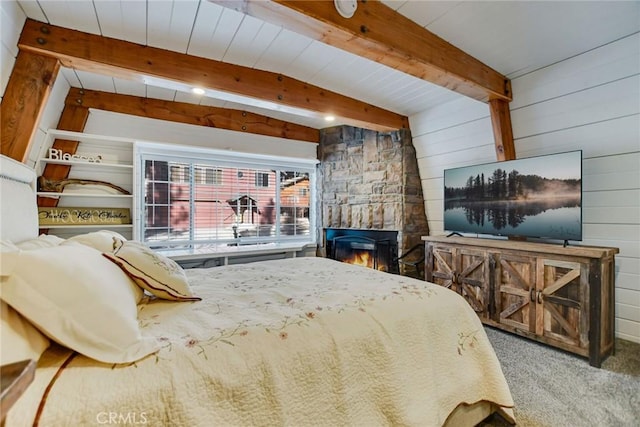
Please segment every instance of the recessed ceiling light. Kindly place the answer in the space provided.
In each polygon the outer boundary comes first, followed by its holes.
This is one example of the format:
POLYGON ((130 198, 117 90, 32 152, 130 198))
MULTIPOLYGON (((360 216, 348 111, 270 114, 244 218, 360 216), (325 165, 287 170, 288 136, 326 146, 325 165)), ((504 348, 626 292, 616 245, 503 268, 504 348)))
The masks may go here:
POLYGON ((203 95, 205 94, 205 90, 201 88, 195 87, 191 89, 193 93, 199 95, 203 95))
POLYGON ((330 122, 334 121, 335 119, 335 117, 331 115, 327 115, 326 117, 325 115, 325 121, 330 122))

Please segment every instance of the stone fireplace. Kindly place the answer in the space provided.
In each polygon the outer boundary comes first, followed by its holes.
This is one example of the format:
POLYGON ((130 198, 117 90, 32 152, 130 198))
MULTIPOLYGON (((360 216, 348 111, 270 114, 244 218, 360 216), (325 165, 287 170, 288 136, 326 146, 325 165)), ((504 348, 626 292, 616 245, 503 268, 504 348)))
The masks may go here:
POLYGON ((327 256, 324 230, 328 228, 396 231, 397 235, 398 251, 401 256, 412 247, 421 243, 421 236, 429 234, 416 155, 409 130, 405 129, 385 133, 347 126, 322 129, 319 149, 320 165, 318 179, 318 233, 322 241, 321 255, 327 256))

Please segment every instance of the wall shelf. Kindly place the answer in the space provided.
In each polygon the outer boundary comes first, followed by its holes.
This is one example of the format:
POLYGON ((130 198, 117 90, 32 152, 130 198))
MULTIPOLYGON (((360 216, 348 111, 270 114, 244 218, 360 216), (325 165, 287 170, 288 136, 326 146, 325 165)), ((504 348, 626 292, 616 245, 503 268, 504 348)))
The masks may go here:
POLYGON ((121 228, 131 228, 134 226, 131 224, 102 224, 98 225, 39 225, 39 229, 100 229, 121 228))
POLYGON ((52 198, 69 197, 79 197, 86 198, 84 197, 93 198, 133 198, 133 195, 117 194, 105 194, 83 193, 75 193, 43 192, 36 192, 37 196, 42 197, 52 198))
POLYGON ((102 229, 114 229, 123 230, 125 238, 135 238, 136 222, 135 183, 134 146, 136 141, 132 139, 91 134, 53 129, 49 129, 35 169, 39 175, 43 175, 48 165, 57 165, 57 167, 69 167, 68 179, 72 179, 97 181, 111 184, 130 192, 132 194, 124 194, 107 188, 90 188, 94 185, 81 185, 82 189, 70 191, 70 187, 61 192, 49 191, 40 191, 36 193, 40 206, 44 208, 55 207, 63 210, 68 207, 93 209, 98 208, 129 209, 131 224, 80 224, 39 224, 39 228, 49 230, 53 234, 66 238, 79 234, 102 229), (51 149, 56 139, 78 141, 78 146, 75 155, 84 156, 84 159, 62 159, 63 151, 58 152, 51 158, 51 149), (98 154, 102 156, 102 162, 90 162, 87 158, 96 158, 98 154))
POLYGON ((77 160, 62 160, 58 159, 42 158, 39 163, 48 164, 54 164, 72 166, 84 166, 88 167, 95 168, 133 169, 133 165, 131 164, 120 163, 98 162, 92 162, 77 160))

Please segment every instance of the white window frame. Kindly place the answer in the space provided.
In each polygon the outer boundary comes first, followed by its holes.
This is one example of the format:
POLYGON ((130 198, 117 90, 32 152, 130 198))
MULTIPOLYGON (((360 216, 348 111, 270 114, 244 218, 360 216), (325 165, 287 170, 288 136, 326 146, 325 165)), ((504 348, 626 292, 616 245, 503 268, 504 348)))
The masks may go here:
MULTIPOLYGON (((276 236, 264 238, 251 237, 247 238, 240 237, 232 241, 241 244, 255 244, 254 249, 259 250, 260 243, 277 243, 296 242, 316 244, 316 223, 315 225, 317 194, 316 189, 317 159, 285 157, 210 149, 183 145, 142 142, 137 142, 134 147, 135 177, 135 192, 141 195, 145 193, 145 185, 144 166, 146 160, 155 160, 159 161, 193 163, 201 167, 209 167, 216 169, 227 167, 242 169, 293 171, 309 174, 309 235, 285 235, 280 233, 279 214, 277 215, 276 236)), ((144 243, 145 221, 144 223, 145 203, 144 196, 136 199, 136 239, 144 243)), ((205 244, 230 243, 225 240, 199 240, 179 241, 171 240, 166 245, 181 245, 205 244)), ((277 181, 275 185, 277 206, 280 202, 280 186, 277 181)))

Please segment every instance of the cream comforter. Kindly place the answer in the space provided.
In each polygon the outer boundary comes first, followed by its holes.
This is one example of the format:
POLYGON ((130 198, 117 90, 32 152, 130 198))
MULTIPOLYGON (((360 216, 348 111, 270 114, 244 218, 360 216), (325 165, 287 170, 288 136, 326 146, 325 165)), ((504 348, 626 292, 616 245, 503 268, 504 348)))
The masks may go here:
POLYGON ((513 401, 498 362, 478 318, 459 295, 437 285, 320 258, 299 258, 187 271, 193 290, 204 299, 199 302, 171 302, 148 299, 139 304, 139 318, 143 332, 164 343, 161 351, 131 365, 111 365, 99 363, 54 345, 40 360, 34 383, 9 414, 6 427, 31 425, 35 419, 42 426, 133 424, 160 426, 343 425, 365 426, 388 425, 440 426, 460 403, 495 402, 510 418, 513 401))

